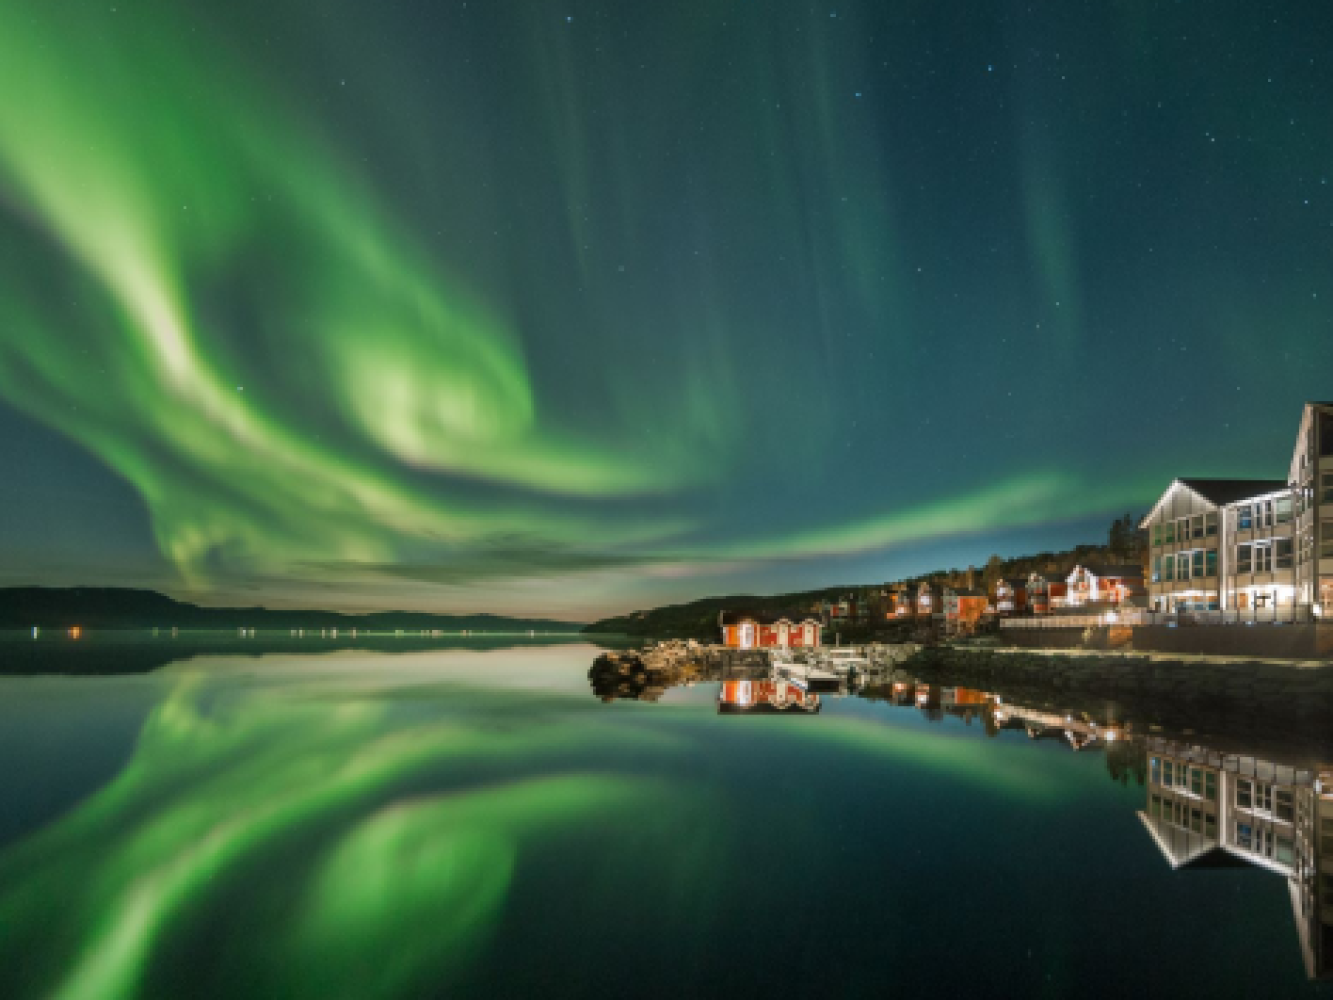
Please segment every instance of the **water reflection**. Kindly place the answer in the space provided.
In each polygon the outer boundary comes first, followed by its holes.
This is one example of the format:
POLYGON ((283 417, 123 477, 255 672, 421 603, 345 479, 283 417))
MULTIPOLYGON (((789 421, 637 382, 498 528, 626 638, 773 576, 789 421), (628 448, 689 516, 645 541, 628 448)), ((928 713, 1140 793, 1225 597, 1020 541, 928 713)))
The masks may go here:
POLYGON ((1208 745, 1185 734, 1173 739, 1119 716, 1118 706, 1107 702, 1100 714, 1013 702, 998 692, 924 682, 894 664, 859 658, 853 668, 829 673, 814 668, 832 666, 827 659, 802 664, 782 656, 705 652, 677 647, 667 655, 625 651, 600 655, 589 674, 594 691, 606 702, 620 698, 659 701, 671 686, 717 683, 720 714, 815 715, 824 697, 861 699, 914 710, 933 723, 953 716, 968 725, 977 722, 988 738, 1008 730, 1022 732, 1031 740, 1053 742, 1076 752, 1102 751, 1111 779, 1123 784, 1132 780, 1146 789, 1145 805, 1137 817, 1173 870, 1250 865, 1286 880, 1307 977, 1333 980, 1333 766, 1312 755, 1299 759, 1272 759, 1208 745))
POLYGON ((1333 771, 1223 752, 1207 747, 1149 736, 1144 742, 1148 757, 1147 803, 1138 816, 1173 870, 1247 863, 1286 879, 1307 974, 1313 978, 1333 977, 1333 771))

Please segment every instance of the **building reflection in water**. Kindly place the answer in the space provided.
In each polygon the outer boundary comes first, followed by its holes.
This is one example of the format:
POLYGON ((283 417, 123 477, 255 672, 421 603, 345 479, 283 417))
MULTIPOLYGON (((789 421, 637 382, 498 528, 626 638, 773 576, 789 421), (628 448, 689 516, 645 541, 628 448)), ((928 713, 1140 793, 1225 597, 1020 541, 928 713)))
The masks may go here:
POLYGON ((1312 978, 1333 977, 1333 771, 1273 762, 1152 737, 1146 740, 1148 759, 1147 804, 1139 816, 1172 868, 1198 868, 1243 862, 1286 878, 1307 973, 1312 978))
POLYGON ((780 714, 805 715, 818 713, 821 707, 820 695, 806 690, 784 679, 772 678, 763 680, 729 680, 721 683, 718 698, 718 710, 720 714, 780 714))
POLYGON ((1333 979, 1333 765, 1265 759, 1211 748, 1192 741, 1140 733, 1127 720, 1015 703, 995 693, 970 688, 923 683, 899 670, 848 672, 824 696, 761 660, 705 661, 682 656, 661 669, 643 671, 634 656, 611 654, 600 657, 589 673, 594 693, 604 701, 623 699, 658 701, 669 688, 716 681, 718 713, 728 715, 760 714, 802 716, 819 714, 824 698, 856 696, 898 707, 915 708, 933 722, 953 715, 969 725, 977 721, 988 737, 1009 729, 1024 732, 1029 739, 1062 742, 1075 751, 1103 750, 1111 777, 1122 782, 1133 776, 1146 788, 1145 807, 1137 816, 1173 870, 1249 864, 1285 879, 1308 976, 1333 979))

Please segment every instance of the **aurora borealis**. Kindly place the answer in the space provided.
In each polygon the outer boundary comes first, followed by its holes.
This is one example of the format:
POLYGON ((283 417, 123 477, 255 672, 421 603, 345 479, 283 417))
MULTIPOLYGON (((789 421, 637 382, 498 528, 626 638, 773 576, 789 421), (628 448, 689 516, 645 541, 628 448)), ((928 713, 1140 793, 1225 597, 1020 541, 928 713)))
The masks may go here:
POLYGON ((1301 402, 1333 395, 1333 191, 1327 96, 1333 92, 1333 23, 1320 8, 1263 4, 926 4, 422 2, 0 3, 0 564, 4 583, 148 583, 197 599, 592 616, 708 592, 782 589, 892 576, 1099 537, 1109 516, 1145 506, 1174 475, 1280 475, 1301 402))

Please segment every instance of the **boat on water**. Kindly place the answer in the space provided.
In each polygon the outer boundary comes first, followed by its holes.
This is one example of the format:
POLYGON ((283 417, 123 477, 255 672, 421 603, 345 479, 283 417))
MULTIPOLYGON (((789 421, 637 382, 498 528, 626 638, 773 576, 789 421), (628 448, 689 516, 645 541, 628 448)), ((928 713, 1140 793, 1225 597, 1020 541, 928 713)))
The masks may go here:
POLYGON ((854 647, 833 647, 821 649, 820 666, 839 674, 847 673, 854 669, 863 672, 868 670, 870 666, 870 660, 854 647))
POLYGON ((780 678, 807 691, 836 691, 840 689, 841 681, 837 674, 816 663, 798 660, 787 651, 774 654, 771 660, 775 677, 780 678))

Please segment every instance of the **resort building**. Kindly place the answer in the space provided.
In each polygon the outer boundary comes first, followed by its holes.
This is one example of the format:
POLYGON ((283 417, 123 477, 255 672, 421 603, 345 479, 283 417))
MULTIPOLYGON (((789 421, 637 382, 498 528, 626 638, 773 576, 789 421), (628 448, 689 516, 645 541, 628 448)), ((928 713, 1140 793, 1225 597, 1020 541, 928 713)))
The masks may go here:
POLYGON ((1152 738, 1148 746, 1147 809, 1138 815, 1172 868, 1206 867, 1236 858, 1286 877, 1308 976, 1315 978, 1333 977, 1333 771, 1287 766, 1152 738))
POLYGON ((813 617, 802 618, 798 615, 722 611, 719 617, 719 626, 722 632, 724 645, 729 648, 748 649, 818 647, 821 643, 822 623, 813 617))
POLYGON ((1333 403, 1308 403, 1304 408, 1289 472, 1289 482, 1294 494, 1296 514, 1296 569, 1294 582, 1297 603, 1310 606, 1319 616, 1333 616, 1333 403))
POLYGON ((1234 611, 1257 619, 1293 617, 1296 603, 1293 493, 1285 482, 1278 480, 1216 479, 1175 479, 1140 525, 1149 531, 1151 568, 1148 589, 1149 606, 1155 611, 1234 611))

